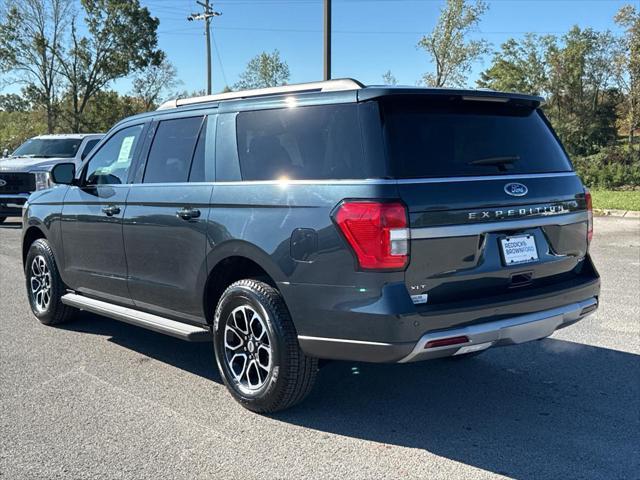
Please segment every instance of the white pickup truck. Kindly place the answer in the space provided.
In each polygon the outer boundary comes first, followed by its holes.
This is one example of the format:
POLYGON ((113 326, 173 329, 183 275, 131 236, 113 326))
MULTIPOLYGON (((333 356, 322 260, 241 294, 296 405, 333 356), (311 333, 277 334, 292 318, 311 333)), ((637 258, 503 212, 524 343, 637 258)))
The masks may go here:
POLYGON ((34 137, 26 141, 11 154, 0 158, 0 224, 9 216, 20 216, 22 206, 33 191, 49 188, 52 184, 50 177, 50 170, 56 164, 62 162, 74 162, 77 169, 83 160, 102 138, 105 134, 53 134, 34 137))

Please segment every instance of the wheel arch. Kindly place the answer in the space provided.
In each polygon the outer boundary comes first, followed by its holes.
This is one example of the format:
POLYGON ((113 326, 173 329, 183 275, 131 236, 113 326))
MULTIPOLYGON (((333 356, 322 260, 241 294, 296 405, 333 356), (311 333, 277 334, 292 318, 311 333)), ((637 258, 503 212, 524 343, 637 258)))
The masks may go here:
POLYGON ((259 279, 278 290, 277 283, 285 279, 285 275, 266 252, 250 244, 240 241, 233 242, 227 242, 215 249, 207 259, 208 272, 204 287, 203 306, 207 322, 212 324, 215 308, 221 295, 228 286, 236 281, 247 278, 259 279))
POLYGON ((47 239, 47 237, 43 230, 38 226, 31 225, 27 229, 23 234, 22 243, 22 262, 24 267, 29 249, 34 242, 39 239, 47 239))

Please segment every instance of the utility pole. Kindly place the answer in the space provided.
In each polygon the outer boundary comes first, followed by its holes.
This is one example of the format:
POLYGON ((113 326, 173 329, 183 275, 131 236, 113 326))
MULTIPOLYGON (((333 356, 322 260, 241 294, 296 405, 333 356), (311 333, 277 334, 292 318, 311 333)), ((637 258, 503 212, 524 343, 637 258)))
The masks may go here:
POLYGON ((187 19, 188 21, 201 20, 205 20, 205 30, 207 53, 207 93, 209 96, 212 92, 212 79, 211 56, 210 27, 211 18, 222 15, 222 13, 213 11, 210 7, 209 0, 204 0, 204 2, 196 1, 197 4, 203 7, 204 11, 201 13, 192 13, 187 19))
POLYGON ((331 79, 331 0, 324 0, 324 69, 324 80, 328 80, 331 79))

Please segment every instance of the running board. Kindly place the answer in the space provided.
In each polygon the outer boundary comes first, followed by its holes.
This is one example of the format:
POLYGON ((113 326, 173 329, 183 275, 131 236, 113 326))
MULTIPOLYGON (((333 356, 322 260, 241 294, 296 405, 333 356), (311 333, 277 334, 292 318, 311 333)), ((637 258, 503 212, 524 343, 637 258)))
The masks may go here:
POLYGON ((129 308, 112 304, 73 293, 68 293, 62 296, 61 301, 65 304, 83 310, 108 317, 120 321, 192 342, 211 341, 211 334, 210 330, 200 327, 169 319, 152 314, 129 308))

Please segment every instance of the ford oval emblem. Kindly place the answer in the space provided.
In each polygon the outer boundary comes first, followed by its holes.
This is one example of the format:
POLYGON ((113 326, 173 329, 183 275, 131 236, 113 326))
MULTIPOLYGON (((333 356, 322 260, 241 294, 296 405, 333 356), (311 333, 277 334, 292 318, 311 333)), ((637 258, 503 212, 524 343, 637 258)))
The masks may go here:
POLYGON ((509 183, 505 185, 504 190, 508 195, 520 197, 526 195, 528 192, 528 188, 524 185, 520 183, 509 183))
POLYGON ((7 184, 7 182, 5 180, 1 179, 0 180, 0 187, 6 186, 7 184))

